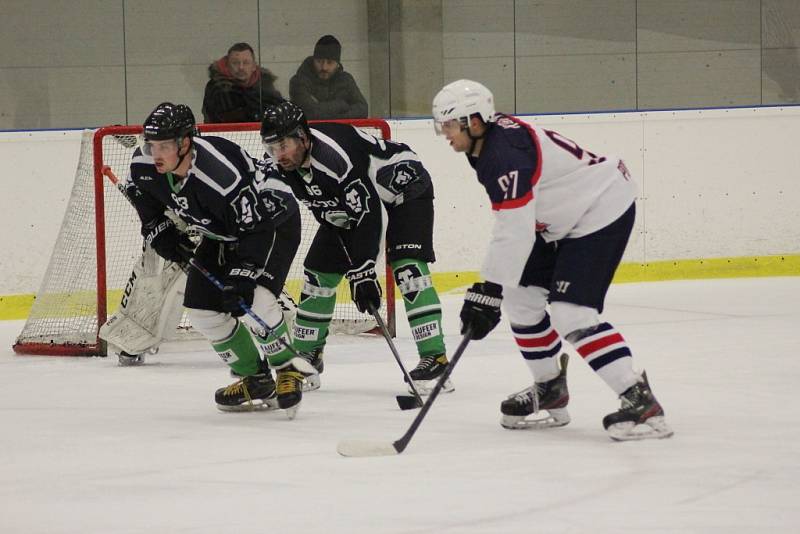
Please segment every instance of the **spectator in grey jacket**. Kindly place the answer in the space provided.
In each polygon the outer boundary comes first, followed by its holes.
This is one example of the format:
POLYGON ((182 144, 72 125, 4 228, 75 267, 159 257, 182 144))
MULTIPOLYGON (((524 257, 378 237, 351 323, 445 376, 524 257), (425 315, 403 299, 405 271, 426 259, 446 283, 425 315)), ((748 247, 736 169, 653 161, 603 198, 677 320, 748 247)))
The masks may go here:
POLYGON ((269 70, 258 66, 252 47, 247 43, 236 43, 229 49, 227 54, 209 66, 209 80, 205 89, 203 108, 204 122, 209 123, 252 122, 260 121, 266 106, 276 104, 284 100, 274 85, 276 78, 269 70))
POLYGON ((364 118, 368 116, 368 105, 351 74, 345 72, 340 62, 341 56, 341 44, 333 35, 325 35, 319 39, 315 46, 313 55, 306 58, 290 81, 290 100, 302 108, 309 120, 352 118, 364 118))

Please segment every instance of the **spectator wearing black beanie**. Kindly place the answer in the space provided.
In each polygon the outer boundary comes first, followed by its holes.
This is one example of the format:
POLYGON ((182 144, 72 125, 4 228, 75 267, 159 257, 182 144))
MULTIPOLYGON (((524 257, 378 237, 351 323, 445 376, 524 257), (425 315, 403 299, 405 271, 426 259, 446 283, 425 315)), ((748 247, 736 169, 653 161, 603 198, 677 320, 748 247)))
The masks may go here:
POLYGON ((309 120, 353 118, 363 118, 368 116, 368 106, 352 75, 345 71, 341 63, 342 46, 338 39, 332 35, 325 35, 318 40, 314 48, 313 55, 306 58, 290 81, 290 99, 303 109, 309 120))

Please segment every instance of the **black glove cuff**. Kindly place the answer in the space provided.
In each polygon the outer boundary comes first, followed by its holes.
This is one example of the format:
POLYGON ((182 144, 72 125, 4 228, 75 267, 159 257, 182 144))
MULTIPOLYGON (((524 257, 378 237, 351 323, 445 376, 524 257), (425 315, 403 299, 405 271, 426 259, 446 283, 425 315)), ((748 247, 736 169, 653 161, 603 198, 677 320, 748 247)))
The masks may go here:
POLYGON ((486 280, 483 284, 485 294, 495 296, 502 297, 502 292, 503 288, 502 285, 494 283, 486 280))

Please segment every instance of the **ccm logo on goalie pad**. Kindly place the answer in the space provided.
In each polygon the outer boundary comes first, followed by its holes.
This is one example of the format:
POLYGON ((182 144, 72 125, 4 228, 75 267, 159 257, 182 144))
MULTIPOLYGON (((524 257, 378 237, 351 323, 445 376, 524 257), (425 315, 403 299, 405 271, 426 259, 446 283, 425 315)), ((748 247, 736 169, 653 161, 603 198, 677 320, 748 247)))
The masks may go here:
POLYGON ((137 279, 136 271, 132 272, 124 290, 122 299, 121 300, 120 308, 126 309, 129 301, 128 300, 132 293, 134 288, 134 285, 137 279))

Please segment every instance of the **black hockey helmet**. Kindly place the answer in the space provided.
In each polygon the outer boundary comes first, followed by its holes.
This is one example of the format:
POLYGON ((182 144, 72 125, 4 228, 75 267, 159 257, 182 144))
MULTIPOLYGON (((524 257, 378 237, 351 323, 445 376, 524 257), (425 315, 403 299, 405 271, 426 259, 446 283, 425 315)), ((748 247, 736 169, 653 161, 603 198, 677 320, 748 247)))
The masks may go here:
POLYGON ((145 141, 160 140, 180 139, 187 136, 191 137, 197 134, 194 115, 188 106, 181 104, 174 104, 170 102, 163 102, 156 107, 150 114, 145 121, 143 126, 144 130, 144 137, 145 141))
POLYGON ((305 114, 301 108, 292 102, 285 101, 280 103, 268 106, 265 110, 262 120, 260 133, 264 144, 272 143, 286 137, 290 136, 301 137, 301 130, 307 137, 310 133, 307 120, 305 114))

